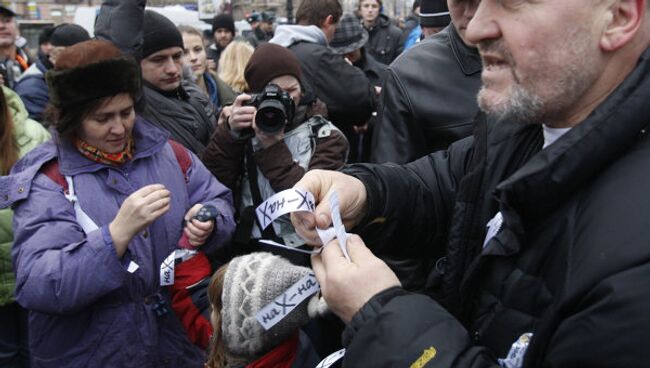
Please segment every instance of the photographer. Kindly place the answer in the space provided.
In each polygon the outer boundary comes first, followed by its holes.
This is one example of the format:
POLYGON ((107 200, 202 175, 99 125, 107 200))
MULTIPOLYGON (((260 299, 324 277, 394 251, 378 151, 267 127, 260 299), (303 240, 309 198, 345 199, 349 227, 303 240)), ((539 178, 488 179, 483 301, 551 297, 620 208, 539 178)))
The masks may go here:
MULTIPOLYGON (((250 92, 256 95, 242 94, 236 98, 227 124, 220 125, 203 155, 203 161, 210 171, 223 183, 234 191, 237 198, 240 218, 235 241, 238 253, 244 253, 260 249, 256 240, 261 238, 272 239, 293 247, 301 246, 305 243, 295 233, 288 218, 278 220, 262 234, 254 223, 254 207, 277 192, 291 188, 308 170, 316 168, 338 169, 344 164, 348 150, 348 143, 343 134, 330 122, 319 114, 324 111, 324 104, 314 98, 310 98, 302 91, 300 63, 292 52, 276 44, 262 44, 255 51, 245 69, 245 77, 250 92)), ((308 257, 296 257, 295 252, 283 252, 261 246, 261 248, 283 255, 298 263, 309 262, 308 257)))

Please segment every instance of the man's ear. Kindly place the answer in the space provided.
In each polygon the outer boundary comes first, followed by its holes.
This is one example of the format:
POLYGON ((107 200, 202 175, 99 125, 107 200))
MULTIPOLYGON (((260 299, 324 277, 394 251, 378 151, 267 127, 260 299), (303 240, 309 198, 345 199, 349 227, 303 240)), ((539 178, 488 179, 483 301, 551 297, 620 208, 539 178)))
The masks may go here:
POLYGON ((645 19, 646 13, 646 0, 615 0, 607 10, 605 22, 606 22, 604 31, 601 36, 600 45, 604 51, 614 51, 626 45, 634 38, 645 19))
POLYGON ((322 22, 320 27, 324 29, 334 24, 334 18, 332 15, 328 15, 322 22))

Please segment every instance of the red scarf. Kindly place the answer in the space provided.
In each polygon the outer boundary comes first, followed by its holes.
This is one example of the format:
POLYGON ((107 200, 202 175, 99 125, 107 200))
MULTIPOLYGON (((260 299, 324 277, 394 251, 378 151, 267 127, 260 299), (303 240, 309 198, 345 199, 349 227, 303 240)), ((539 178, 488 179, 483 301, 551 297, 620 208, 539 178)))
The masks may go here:
POLYGON ((113 166, 119 166, 130 160, 133 155, 134 142, 132 136, 128 141, 123 151, 116 153, 111 153, 105 152, 79 139, 74 139, 74 145, 81 154, 92 161, 113 166))
POLYGON ((246 368, 291 368, 296 356, 298 348, 299 336, 297 332, 294 336, 257 360, 247 365, 246 368))

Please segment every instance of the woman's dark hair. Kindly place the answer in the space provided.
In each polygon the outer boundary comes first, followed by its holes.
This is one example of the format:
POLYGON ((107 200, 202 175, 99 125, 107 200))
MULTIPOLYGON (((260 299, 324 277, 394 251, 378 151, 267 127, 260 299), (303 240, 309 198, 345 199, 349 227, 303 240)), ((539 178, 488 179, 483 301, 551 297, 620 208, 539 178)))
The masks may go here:
POLYGON ((19 151, 18 146, 14 132, 14 124, 11 117, 4 92, 0 88, 0 116, 0 175, 7 175, 19 157, 19 151))
MULTIPOLYGON (((46 109, 44 113, 45 121, 56 129, 61 138, 71 138, 75 136, 84 119, 87 117, 109 99, 115 96, 109 96, 87 101, 71 107, 63 108, 58 108, 50 104, 46 109)), ((134 105, 137 103, 136 96, 130 93, 128 95, 132 98, 134 105)))

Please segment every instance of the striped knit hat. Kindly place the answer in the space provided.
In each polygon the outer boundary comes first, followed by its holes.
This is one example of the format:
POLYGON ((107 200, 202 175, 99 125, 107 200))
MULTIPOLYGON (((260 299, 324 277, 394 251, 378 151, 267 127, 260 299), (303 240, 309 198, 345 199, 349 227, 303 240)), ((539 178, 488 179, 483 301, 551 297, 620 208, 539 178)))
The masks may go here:
POLYGON ((420 7, 420 25, 424 27, 446 27, 451 21, 450 15, 447 3, 447 0, 422 0, 420 7))
POLYGON ((315 303, 311 303, 309 298, 304 301, 268 331, 263 328, 256 318, 256 314, 265 306, 281 295, 291 286, 307 275, 312 272, 309 268, 296 266, 285 259, 270 253, 258 252, 234 258, 229 262, 225 276, 222 297, 222 330, 225 347, 229 355, 236 358, 242 358, 250 361, 258 358, 290 338, 300 327, 308 322, 310 317, 308 310, 319 306, 315 303))

